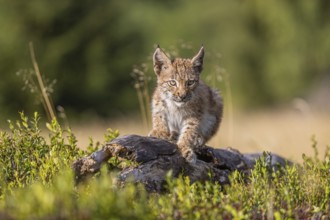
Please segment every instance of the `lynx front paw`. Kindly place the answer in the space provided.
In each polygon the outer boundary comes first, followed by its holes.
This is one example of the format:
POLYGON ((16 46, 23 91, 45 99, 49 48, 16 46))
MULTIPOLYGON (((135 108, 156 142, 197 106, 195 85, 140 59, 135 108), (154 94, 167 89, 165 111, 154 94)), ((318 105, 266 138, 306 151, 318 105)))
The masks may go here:
POLYGON ((193 150, 190 148, 184 148, 186 149, 181 149, 181 153, 184 158, 185 158, 188 163, 192 164, 196 164, 197 157, 193 150))

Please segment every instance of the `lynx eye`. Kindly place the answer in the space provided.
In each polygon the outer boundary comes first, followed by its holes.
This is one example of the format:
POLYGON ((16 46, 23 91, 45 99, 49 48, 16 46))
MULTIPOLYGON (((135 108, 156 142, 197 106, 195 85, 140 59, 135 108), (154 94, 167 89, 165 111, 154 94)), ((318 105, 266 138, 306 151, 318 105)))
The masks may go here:
POLYGON ((188 86, 192 86, 197 82, 194 80, 188 80, 187 83, 188 86))
POLYGON ((168 84, 171 86, 176 86, 176 81, 175 80, 171 80, 167 82, 169 83, 168 84))

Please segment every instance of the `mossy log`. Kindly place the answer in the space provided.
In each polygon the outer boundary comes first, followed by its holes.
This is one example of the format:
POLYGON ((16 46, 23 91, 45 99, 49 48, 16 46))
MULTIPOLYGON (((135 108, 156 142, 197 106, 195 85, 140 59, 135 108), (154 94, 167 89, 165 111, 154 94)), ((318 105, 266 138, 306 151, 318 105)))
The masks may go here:
MULTIPOLYGON (((129 179, 144 184, 148 191, 154 191, 158 192, 164 190, 166 179, 166 175, 171 169, 173 177, 177 177, 180 175, 189 177, 191 182, 200 181, 211 181, 220 183, 222 185, 229 183, 229 174, 236 170, 247 173, 254 167, 256 159, 263 155, 261 154, 242 154, 238 151, 231 148, 221 149, 216 149, 206 146, 197 150, 197 163, 192 165, 186 162, 177 149, 177 145, 162 139, 133 135, 127 136, 119 137, 104 145, 102 149, 93 153, 89 156, 79 159, 73 163, 73 168, 75 173, 76 181, 79 182, 88 176, 99 171, 102 164, 108 161, 112 157, 132 161, 132 165, 127 167, 120 171, 118 178, 120 182, 124 183, 129 179)), ((279 165, 284 166, 288 163, 285 159, 277 155, 267 154, 269 166, 275 166, 279 165)))

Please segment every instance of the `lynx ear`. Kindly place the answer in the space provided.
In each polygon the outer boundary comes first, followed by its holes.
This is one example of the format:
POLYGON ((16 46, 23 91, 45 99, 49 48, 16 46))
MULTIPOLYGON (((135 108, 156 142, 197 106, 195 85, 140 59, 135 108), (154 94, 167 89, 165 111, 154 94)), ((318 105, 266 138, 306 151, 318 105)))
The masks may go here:
POLYGON ((167 56, 161 49, 158 44, 158 46, 157 49, 155 51, 153 56, 153 60, 154 70, 157 75, 159 75, 163 66, 166 65, 170 64, 171 61, 170 60, 167 56))
POLYGON ((204 47, 202 46, 198 53, 191 59, 191 63, 192 63, 195 70, 200 73, 201 71, 202 73, 203 65, 204 51, 204 47))

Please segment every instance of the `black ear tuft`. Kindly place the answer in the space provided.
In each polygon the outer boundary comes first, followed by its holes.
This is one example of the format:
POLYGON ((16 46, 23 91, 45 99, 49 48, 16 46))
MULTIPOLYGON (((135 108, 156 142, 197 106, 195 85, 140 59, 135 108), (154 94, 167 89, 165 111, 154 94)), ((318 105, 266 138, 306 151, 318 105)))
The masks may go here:
POLYGON ((198 53, 192 58, 191 63, 192 63, 195 70, 200 73, 202 72, 203 66, 204 51, 204 47, 202 46, 198 53))

